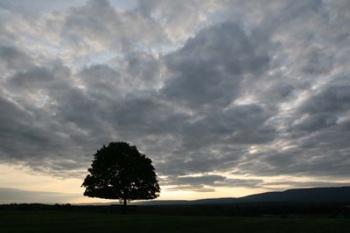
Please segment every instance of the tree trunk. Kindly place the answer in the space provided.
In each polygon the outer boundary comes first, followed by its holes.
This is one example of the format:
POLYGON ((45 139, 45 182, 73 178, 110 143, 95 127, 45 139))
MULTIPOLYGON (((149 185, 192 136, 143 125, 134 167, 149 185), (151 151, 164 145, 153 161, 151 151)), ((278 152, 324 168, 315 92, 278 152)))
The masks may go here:
POLYGON ((125 214, 126 214, 127 210, 127 200, 125 197, 123 200, 122 213, 125 214))

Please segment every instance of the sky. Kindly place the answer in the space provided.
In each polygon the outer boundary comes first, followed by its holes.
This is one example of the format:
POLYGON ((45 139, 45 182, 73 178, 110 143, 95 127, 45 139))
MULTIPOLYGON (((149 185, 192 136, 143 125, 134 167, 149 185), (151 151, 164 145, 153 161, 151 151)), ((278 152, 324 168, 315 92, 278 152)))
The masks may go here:
POLYGON ((350 1, 346 0, 251 0, 146 0, 88 0, 53 1, 35 0, 0 0, 0 203, 22 202, 71 203, 100 202, 104 200, 84 197, 81 185, 97 149, 113 141, 127 141, 153 160, 161 187, 160 199, 193 199, 219 197, 236 197, 267 191, 320 186, 350 186, 350 1))

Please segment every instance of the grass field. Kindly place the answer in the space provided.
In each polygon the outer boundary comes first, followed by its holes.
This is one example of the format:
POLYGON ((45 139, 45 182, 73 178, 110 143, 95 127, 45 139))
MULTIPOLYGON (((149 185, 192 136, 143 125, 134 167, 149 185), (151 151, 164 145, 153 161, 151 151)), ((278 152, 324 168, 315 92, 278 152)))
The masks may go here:
POLYGON ((204 233, 208 232, 215 233, 223 232, 248 233, 253 232, 266 233, 287 233, 291 232, 296 233, 346 233, 350 232, 350 219, 346 218, 303 217, 290 217, 286 218, 272 217, 208 217, 202 216, 198 217, 194 216, 158 216, 122 215, 106 213, 73 212, 59 211, 24 211, 17 210, 13 211, 0 211, 0 233, 41 233, 41 232, 54 233, 58 232, 63 233, 71 232, 80 233, 90 233, 139 232, 146 233, 150 232, 154 233, 197 232, 204 233))

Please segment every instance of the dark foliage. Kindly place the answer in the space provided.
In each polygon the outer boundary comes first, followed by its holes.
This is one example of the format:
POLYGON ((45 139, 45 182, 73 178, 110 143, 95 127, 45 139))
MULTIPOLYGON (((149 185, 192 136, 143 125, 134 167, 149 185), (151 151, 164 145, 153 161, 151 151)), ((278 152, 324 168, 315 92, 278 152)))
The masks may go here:
POLYGON ((109 199, 118 199, 124 202, 125 206, 127 201, 143 199, 153 199, 159 196, 160 189, 151 159, 140 153, 135 146, 131 146, 127 143, 123 142, 112 142, 108 146, 104 146, 94 155, 94 159, 91 166, 88 170, 90 174, 87 175, 82 185, 86 188, 84 194, 85 196, 109 199))

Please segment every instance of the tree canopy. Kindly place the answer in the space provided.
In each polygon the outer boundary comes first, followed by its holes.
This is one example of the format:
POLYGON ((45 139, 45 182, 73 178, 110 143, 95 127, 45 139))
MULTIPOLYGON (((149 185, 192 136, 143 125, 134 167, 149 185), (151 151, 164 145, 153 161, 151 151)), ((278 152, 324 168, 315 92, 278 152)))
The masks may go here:
POLYGON ((108 199, 121 199, 126 206, 127 201, 143 199, 153 199, 159 196, 160 189, 151 159, 147 158, 144 154, 141 154, 135 146, 131 146, 125 142, 111 142, 108 146, 104 146, 96 152, 90 168, 88 170, 89 173, 86 177, 82 185, 85 189, 84 196, 108 199))

